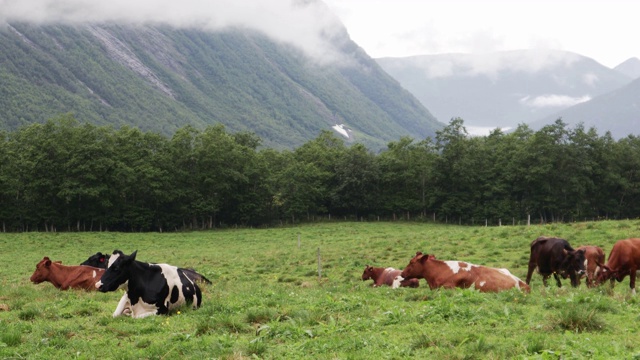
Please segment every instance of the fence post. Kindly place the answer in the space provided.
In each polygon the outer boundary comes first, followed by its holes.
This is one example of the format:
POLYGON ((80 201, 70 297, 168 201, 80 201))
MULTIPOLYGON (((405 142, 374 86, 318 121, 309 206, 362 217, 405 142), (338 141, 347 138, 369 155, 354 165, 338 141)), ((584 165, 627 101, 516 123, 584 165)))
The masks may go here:
POLYGON ((321 280, 321 263, 320 248, 318 248, 317 251, 318 270, 318 280, 321 280))

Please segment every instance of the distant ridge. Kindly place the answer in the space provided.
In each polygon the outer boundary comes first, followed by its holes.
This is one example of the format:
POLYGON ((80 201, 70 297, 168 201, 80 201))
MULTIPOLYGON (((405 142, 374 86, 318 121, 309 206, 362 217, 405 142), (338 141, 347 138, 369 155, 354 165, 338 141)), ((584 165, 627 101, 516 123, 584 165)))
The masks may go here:
POLYGON ((634 79, 635 79, 640 77, 640 60, 636 56, 625 61, 613 69, 634 79))
POLYGON ((622 87, 632 80, 629 76, 604 66, 590 58, 570 52, 555 50, 520 50, 483 54, 445 54, 417 56, 402 58, 380 58, 376 60, 384 69, 410 91, 441 121, 446 122, 455 117, 464 119, 466 128, 514 128, 519 124, 532 122, 569 107, 622 87))

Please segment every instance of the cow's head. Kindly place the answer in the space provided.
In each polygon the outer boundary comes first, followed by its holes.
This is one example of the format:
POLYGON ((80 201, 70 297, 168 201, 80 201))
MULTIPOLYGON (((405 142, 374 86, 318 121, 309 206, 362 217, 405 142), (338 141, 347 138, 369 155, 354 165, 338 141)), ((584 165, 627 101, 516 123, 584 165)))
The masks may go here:
POLYGON ((405 279, 417 278, 421 278, 423 273, 423 267, 426 262, 431 259, 434 259, 435 257, 431 255, 424 254, 421 252, 417 252, 415 256, 411 259, 409 263, 402 272, 400 276, 401 276, 405 279))
POLYGON ((131 267, 136 258, 137 250, 128 256, 117 249, 110 258, 108 266, 101 279, 96 283, 96 287, 99 291, 104 292, 114 291, 127 283, 129 279, 131 267))
POLYGON ((90 266, 100 268, 107 268, 107 264, 109 257, 109 255, 101 253, 102 252, 97 252, 97 253, 91 256, 86 260, 79 265, 81 265, 90 266))
POLYGON ((619 271, 611 269, 610 267, 604 264, 597 262, 597 264, 600 269, 596 276, 596 284, 598 285, 603 283, 610 279, 614 279, 619 282, 623 280, 625 274, 624 274, 619 271))
POLYGON ((30 281, 36 284, 41 283, 49 278, 50 271, 50 267, 52 262, 49 257, 45 257, 36 265, 36 269, 30 278, 30 281))
POLYGON ((563 260, 561 264, 561 269, 560 274, 565 278, 567 274, 571 279, 571 284, 574 286, 578 286, 580 276, 586 272, 585 261, 585 249, 575 250, 569 250, 563 249, 563 260))
POLYGON ((366 265, 364 271, 362 275, 362 280, 365 281, 371 279, 372 279, 374 270, 372 266, 366 265))

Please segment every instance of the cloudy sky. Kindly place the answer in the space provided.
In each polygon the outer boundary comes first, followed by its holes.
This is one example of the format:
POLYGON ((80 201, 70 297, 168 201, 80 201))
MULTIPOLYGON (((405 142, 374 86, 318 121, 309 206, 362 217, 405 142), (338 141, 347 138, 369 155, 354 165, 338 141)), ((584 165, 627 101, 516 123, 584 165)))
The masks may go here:
POLYGON ((0 0, 0 22, 25 21, 40 23, 83 23, 87 22, 166 23, 179 27, 198 27, 213 30, 223 29, 230 26, 255 28, 278 40, 295 44, 317 58, 334 56, 318 34, 336 30, 336 20, 344 23, 351 37, 372 57, 399 57, 424 54, 457 53, 488 53, 497 51, 521 49, 554 49, 570 51, 592 58, 606 66, 613 67, 632 57, 640 57, 640 42, 636 38, 640 30, 635 0, 377 0, 324 0, 324 4, 301 0, 83 0, 0 0))
POLYGON ((636 1, 632 0, 414 0, 325 0, 325 2, 346 26, 352 39, 362 47, 371 57, 400 57, 424 54, 455 53, 484 53, 497 51, 523 49, 554 49, 570 51, 589 57, 608 67, 613 67, 632 57, 640 57, 640 42, 636 39, 640 31, 640 24, 636 1))

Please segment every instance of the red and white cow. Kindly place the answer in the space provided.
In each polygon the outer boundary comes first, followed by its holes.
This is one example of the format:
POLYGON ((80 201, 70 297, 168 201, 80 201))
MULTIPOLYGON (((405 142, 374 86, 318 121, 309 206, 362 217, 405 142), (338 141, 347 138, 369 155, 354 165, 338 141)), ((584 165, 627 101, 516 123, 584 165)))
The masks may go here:
POLYGON ((113 318, 129 312, 133 318, 140 318, 153 315, 166 314, 170 311, 187 303, 191 303, 194 309, 200 307, 202 299, 202 293, 197 284, 187 276, 183 270, 175 266, 164 264, 145 263, 135 260, 137 251, 128 256, 116 249, 110 257, 107 269, 100 280, 94 286, 101 292, 114 291, 121 287, 126 290, 114 312, 113 318))
POLYGON ((88 266, 68 266, 62 265, 60 261, 51 261, 49 257, 45 257, 36 265, 36 269, 30 278, 31 282, 38 284, 45 281, 51 282, 57 288, 64 290, 71 288, 90 290, 96 290, 95 284, 100 280, 106 270, 88 266))
POLYGON ((602 283, 610 279, 612 287, 615 279, 620 283, 628 274, 630 277, 630 287, 632 294, 636 293, 635 288, 636 272, 640 267, 640 238, 631 238, 617 241, 611 250, 606 264, 599 263, 601 270, 598 276, 598 282, 602 283))
POLYGON ((605 261, 605 254, 602 248, 595 246, 585 245, 577 248, 576 250, 583 250, 585 258, 586 278, 586 282, 588 287, 592 287, 596 286, 597 282, 597 277, 602 268, 597 264, 603 264, 605 261))
POLYGON ((394 289, 400 287, 413 287, 411 288, 419 287, 419 279, 405 279, 400 276, 401 271, 392 267, 385 268, 383 267, 374 267, 367 265, 362 275, 362 280, 364 281, 372 279, 374 287, 385 285, 391 286, 394 289))
POLYGON ((435 259, 435 257, 417 252, 405 269, 401 272, 401 276, 406 279, 417 278, 424 278, 429 285, 430 289, 442 288, 469 288, 473 287, 482 292, 497 292, 514 288, 529 292, 530 288, 527 284, 512 274, 506 269, 493 268, 460 261, 444 261, 435 259))

